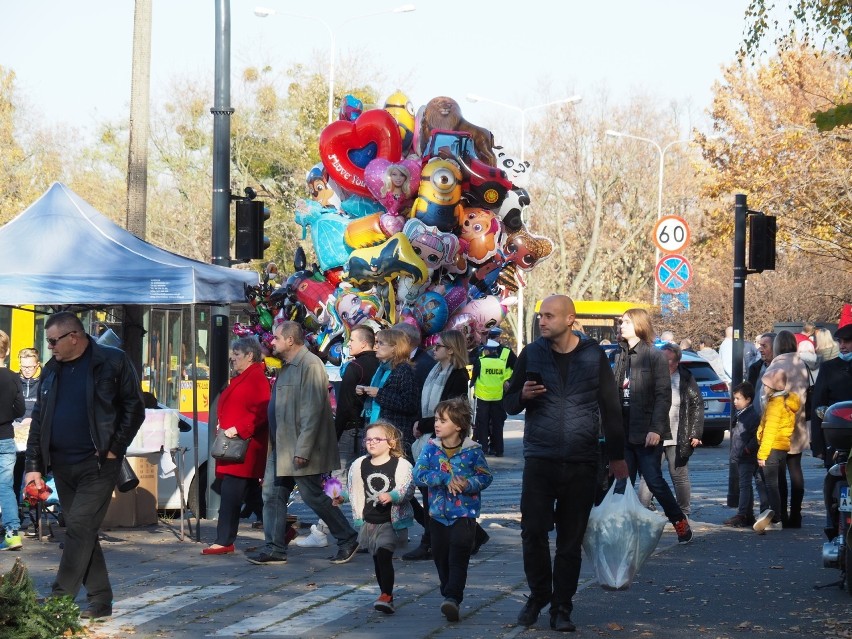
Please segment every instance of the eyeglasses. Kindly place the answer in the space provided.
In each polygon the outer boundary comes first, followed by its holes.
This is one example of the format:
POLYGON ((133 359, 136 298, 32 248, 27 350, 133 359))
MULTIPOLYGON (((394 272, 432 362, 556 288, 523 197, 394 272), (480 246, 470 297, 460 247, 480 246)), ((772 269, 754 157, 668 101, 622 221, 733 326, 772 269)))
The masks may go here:
POLYGON ((47 338, 46 341, 50 347, 55 347, 58 342, 69 335, 77 332, 76 330, 72 330, 56 338, 47 338))
POLYGON ((389 441, 389 439, 387 438, 372 437, 370 438, 364 438, 364 443, 367 444, 374 444, 376 443, 389 441))
POLYGON ((29 366, 25 366, 21 365, 19 368, 23 371, 33 371, 37 369, 38 365, 29 366))
POLYGON ((378 346, 382 345, 386 345, 389 343, 381 340, 375 340, 375 345, 378 346))

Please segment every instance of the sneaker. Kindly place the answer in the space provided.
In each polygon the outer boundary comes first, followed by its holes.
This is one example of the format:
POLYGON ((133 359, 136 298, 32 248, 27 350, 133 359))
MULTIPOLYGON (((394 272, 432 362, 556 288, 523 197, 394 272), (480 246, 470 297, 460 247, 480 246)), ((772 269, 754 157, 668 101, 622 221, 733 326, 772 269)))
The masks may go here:
POLYGON ((539 601, 530 596, 522 609, 518 615, 517 620, 518 624, 527 627, 532 626, 538 620, 541 610, 548 604, 539 601))
POLYGON ((748 518, 745 516, 737 514, 723 522, 723 525, 731 527, 740 528, 747 527, 751 524, 748 523, 748 518))
POLYGON ((352 543, 351 545, 339 547, 338 554, 330 559, 331 563, 336 564, 344 564, 350 561, 355 555, 358 549, 358 543, 352 543))
POLYGON ((310 529, 310 534, 308 535, 297 538, 295 542, 296 546, 303 547, 312 547, 319 548, 328 546, 328 542, 327 535, 319 530, 316 525, 312 525, 310 529))
POLYGON ((286 556, 281 557, 268 554, 268 553, 263 552, 255 555, 250 555, 246 557, 249 562, 256 565, 286 564, 287 560, 286 556))
POLYGON ((573 632, 577 629, 570 617, 571 611, 563 606, 561 606, 555 609, 551 606, 550 621, 550 625, 552 629, 561 632, 573 632))
POLYGON ((772 521, 774 514, 774 510, 768 509, 760 513, 753 525, 753 530, 759 534, 763 534, 772 521))
POLYGON ((687 519, 683 518, 673 524, 678 538, 678 543, 687 543, 691 541, 693 537, 693 533, 687 519))
POLYGON ((22 540, 19 531, 15 530, 16 531, 6 531, 5 536, 0 544, 0 550, 18 550, 22 548, 22 540))
POLYGON ((459 620, 459 604, 454 600, 450 598, 446 598, 442 603, 440 608, 441 612, 446 618, 448 621, 455 622, 459 620))
POLYGON ((375 601, 373 606, 375 610, 388 614, 393 614, 395 611, 392 595, 382 593, 376 601, 375 601))
POLYGON ((428 560, 432 558, 431 550, 429 546, 425 546, 421 544, 416 548, 402 555, 402 560, 428 560))

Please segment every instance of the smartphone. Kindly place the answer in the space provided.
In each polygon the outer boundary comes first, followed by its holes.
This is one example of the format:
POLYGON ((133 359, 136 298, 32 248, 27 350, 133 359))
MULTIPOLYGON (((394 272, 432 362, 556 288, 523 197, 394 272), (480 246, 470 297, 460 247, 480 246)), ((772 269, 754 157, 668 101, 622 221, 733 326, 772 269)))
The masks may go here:
POLYGON ((534 382, 539 385, 544 385, 542 376, 540 372, 536 371, 526 371, 526 380, 534 382))

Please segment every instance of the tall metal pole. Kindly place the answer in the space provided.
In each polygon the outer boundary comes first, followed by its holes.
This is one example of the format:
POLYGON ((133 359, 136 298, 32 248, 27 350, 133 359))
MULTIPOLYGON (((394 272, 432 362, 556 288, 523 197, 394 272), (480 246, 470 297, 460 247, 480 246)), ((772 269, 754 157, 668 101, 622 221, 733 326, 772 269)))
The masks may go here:
MULTIPOLYGON (((732 325, 733 329, 732 358, 732 390, 743 381, 743 375, 745 292, 747 275, 746 260, 746 233, 748 209, 747 204, 747 196, 743 194, 736 194, 734 212, 735 216, 734 239, 733 300, 733 312, 732 325)), ((727 502, 728 507, 734 507, 738 506, 739 486, 736 464, 732 461, 729 465, 729 476, 727 502)), ((731 393, 731 433, 736 421, 736 413, 733 409, 733 393, 731 393)))
MULTIPOLYGON (((230 266, 230 117, 233 113, 230 102, 230 0, 216 0, 215 11, 215 63, 213 119, 213 179, 212 202, 212 263, 221 266, 230 266)), ((209 423, 213 426, 217 423, 214 401, 228 382, 229 305, 217 305, 211 307, 210 348, 210 410, 209 423)), ((210 519, 218 514, 219 498, 213 490, 207 490, 207 515, 210 519)), ((208 447, 212 446, 215 435, 215 426, 208 430, 208 447)), ((215 473, 208 469, 208 485, 212 480, 215 473)))

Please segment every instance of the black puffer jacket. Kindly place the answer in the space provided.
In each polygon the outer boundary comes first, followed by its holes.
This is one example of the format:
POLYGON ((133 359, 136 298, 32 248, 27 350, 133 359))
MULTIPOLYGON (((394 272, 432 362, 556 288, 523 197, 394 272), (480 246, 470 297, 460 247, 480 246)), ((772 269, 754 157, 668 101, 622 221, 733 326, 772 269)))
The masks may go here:
POLYGON ((700 440, 703 434, 704 414, 703 397, 694 377, 685 366, 681 365, 677 368, 680 375, 680 382, 679 393, 680 397, 679 416, 676 447, 677 453, 675 463, 676 467, 685 466, 694 450, 689 441, 694 438, 700 440))
MULTIPOLYGON (((134 368, 124 352, 118 349, 97 344, 94 339, 88 337, 92 352, 86 387, 86 401, 89 415, 90 435, 102 461, 110 451, 121 459, 132 441, 145 418, 144 407, 140 384, 134 368)), ((39 396, 32 413, 32 418, 26 452, 26 471, 46 473, 50 465, 50 437, 53 424, 55 404, 58 387, 56 383, 58 363, 53 358, 45 365, 39 392, 39 396)))
POLYGON ((518 358, 504 401, 504 407, 509 414, 517 414, 526 409, 523 444, 525 458, 535 458, 566 462, 597 462, 599 458, 599 440, 602 426, 610 459, 619 460, 624 459, 624 442, 617 393, 612 372, 605 355, 595 340, 576 333, 581 338, 578 346, 570 353, 567 379, 563 381, 548 340, 541 338, 526 346, 518 358), (528 402, 521 401, 521 391, 526 380, 527 370, 540 373, 547 392, 528 402))
POLYGON ((626 437, 631 445, 644 445, 648 432, 654 432, 660 435, 661 441, 671 436, 668 416, 671 405, 671 381, 667 361, 662 352, 650 344, 640 340, 633 349, 628 350, 626 343, 621 342, 621 349, 616 353, 615 370, 615 377, 618 388, 622 386, 628 370, 627 361, 628 353, 630 358, 629 372, 630 380, 629 386, 630 390, 629 423, 625 425, 626 437))

